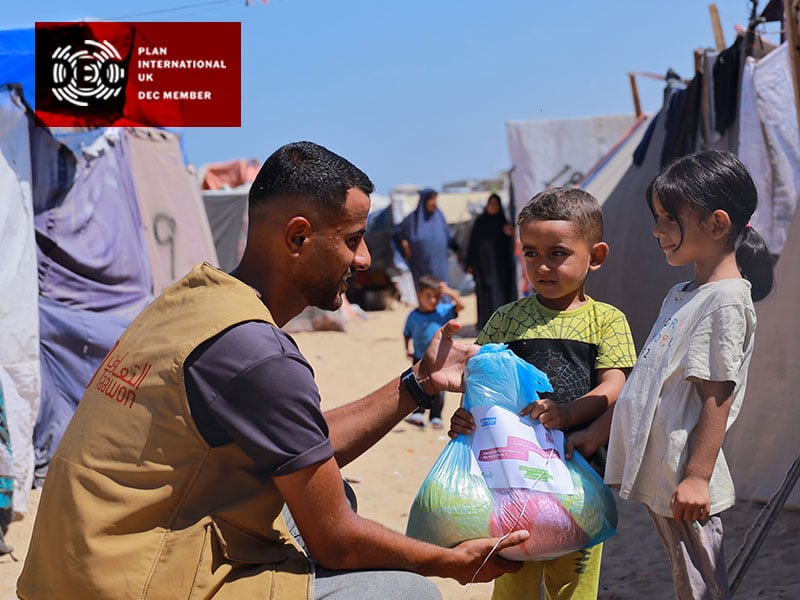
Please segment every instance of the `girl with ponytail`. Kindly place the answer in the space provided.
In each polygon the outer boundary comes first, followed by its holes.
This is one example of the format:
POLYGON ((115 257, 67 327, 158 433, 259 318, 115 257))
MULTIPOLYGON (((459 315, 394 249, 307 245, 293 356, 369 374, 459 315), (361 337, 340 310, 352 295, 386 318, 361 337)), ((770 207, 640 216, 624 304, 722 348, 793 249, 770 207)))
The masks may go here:
POLYGON ((655 220, 653 232, 670 266, 694 264, 694 280, 675 285, 666 296, 656 323, 614 408, 605 477, 607 484, 619 487, 620 497, 645 503, 671 562, 676 599, 731 598, 722 548, 721 512, 734 504, 734 486, 721 448, 725 433, 736 418, 743 400, 748 370, 753 349, 756 318, 753 303, 767 296, 773 285, 773 258, 760 235, 748 224, 757 204, 756 188, 744 165, 734 156, 725 152, 704 151, 677 159, 652 181, 645 196, 655 220))

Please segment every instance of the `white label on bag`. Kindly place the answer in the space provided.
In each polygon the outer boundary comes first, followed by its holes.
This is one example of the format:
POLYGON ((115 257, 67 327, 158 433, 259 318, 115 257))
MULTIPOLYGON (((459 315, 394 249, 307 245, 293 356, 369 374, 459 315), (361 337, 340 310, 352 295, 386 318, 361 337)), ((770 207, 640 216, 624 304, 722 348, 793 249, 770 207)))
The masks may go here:
POLYGON ((482 474, 489 488, 522 488, 562 494, 574 494, 575 490, 570 473, 563 458, 564 434, 559 430, 548 430, 540 423, 527 417, 521 417, 506 409, 495 406, 478 406, 470 410, 477 426, 472 439, 473 465, 482 474))

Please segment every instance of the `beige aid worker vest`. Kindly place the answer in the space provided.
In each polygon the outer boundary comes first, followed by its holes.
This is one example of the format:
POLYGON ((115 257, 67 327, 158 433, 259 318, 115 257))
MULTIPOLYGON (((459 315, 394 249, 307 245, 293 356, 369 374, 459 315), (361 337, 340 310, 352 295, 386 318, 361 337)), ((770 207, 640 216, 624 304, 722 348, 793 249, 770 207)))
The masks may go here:
POLYGON ((234 443, 211 449, 197 430, 189 413, 183 375, 184 360, 199 344, 235 324, 251 320, 273 322, 272 316, 249 286, 207 264, 201 264, 155 299, 122 335, 91 380, 49 467, 34 527, 30 548, 18 586, 19 599, 155 599, 204 598, 245 600, 309 598, 311 586, 309 562, 288 533, 280 514, 283 501, 271 480, 255 473, 252 461, 234 443))

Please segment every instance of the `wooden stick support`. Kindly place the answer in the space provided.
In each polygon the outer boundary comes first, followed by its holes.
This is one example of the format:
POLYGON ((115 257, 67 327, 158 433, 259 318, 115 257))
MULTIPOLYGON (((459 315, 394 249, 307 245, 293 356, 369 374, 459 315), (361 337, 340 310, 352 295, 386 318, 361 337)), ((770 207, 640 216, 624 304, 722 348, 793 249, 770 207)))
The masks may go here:
POLYGON ((638 91, 638 87, 636 81, 636 75, 633 73, 628 73, 632 93, 635 112, 635 115, 637 118, 642 115, 641 104, 638 91))
POLYGON ((725 49, 726 45, 719 14, 716 4, 712 3, 709 6, 710 17, 715 40, 716 50, 719 52, 725 49))

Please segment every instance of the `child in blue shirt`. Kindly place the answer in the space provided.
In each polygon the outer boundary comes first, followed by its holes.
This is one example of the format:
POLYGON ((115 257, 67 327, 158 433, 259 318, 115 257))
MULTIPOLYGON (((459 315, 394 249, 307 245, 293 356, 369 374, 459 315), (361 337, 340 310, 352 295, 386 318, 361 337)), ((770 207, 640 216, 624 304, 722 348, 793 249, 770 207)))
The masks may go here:
MULTIPOLYGON (((411 311, 406 320, 403 332, 406 354, 412 363, 421 360, 436 331, 445 323, 455 318, 464 306, 459 294, 442 281, 430 274, 420 276, 417 288, 418 307, 411 311), (413 351, 409 351, 409 344, 413 340, 413 351)), ((444 394, 440 392, 436 395, 430 410, 430 423, 434 429, 441 429, 443 425, 441 417, 443 408, 444 394)), ((424 414, 425 409, 419 408, 406 418, 406 422, 422 428, 425 426, 424 414)))

